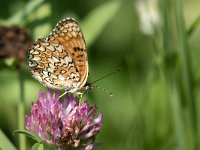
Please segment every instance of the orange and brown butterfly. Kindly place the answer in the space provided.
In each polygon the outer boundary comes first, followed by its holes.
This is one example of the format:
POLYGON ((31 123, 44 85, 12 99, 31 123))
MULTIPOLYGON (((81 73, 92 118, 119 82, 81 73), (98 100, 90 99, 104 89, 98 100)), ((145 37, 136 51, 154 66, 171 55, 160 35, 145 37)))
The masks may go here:
POLYGON ((87 56, 86 45, 83 34, 79 25, 74 19, 70 18, 66 18, 59 22, 54 29, 47 38, 38 39, 31 47, 29 56, 28 60, 30 69, 34 77, 38 80, 45 86, 54 89, 60 90, 64 90, 71 93, 76 93, 80 92, 85 85, 87 80, 88 74, 88 60, 87 56))

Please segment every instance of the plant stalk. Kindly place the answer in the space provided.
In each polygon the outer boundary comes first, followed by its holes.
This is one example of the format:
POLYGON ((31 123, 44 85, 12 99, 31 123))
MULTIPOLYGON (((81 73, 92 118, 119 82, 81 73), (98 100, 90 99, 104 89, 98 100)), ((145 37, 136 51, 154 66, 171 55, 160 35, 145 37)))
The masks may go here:
MULTIPOLYGON (((20 66, 19 69, 18 74, 19 72, 19 78, 20 94, 20 99, 18 105, 18 126, 19 130, 24 130, 25 126, 24 128, 25 120, 25 102, 24 87, 24 75, 22 66, 20 66)), ((22 150, 26 150, 26 139, 25 135, 21 134, 19 134, 19 149, 22 150)))

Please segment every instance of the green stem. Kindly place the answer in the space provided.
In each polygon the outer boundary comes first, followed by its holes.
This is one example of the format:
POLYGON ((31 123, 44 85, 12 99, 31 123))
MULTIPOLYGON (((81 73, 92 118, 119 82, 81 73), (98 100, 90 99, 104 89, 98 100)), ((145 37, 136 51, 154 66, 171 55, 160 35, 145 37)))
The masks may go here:
MULTIPOLYGON (((19 68, 19 77, 20 93, 20 99, 18 105, 18 124, 19 130, 23 130, 24 129, 25 119, 25 103, 24 88, 24 78, 23 74, 24 76, 23 70, 21 65, 19 68)), ((19 149, 22 150, 26 150, 26 140, 25 135, 21 134, 19 134, 19 149)))
POLYGON ((182 10, 182 5, 181 0, 176 0, 175 3, 176 16, 177 30, 179 40, 179 44, 181 60, 182 79, 183 87, 184 97, 187 103, 187 106, 189 106, 190 116, 194 134, 196 131, 196 110, 195 106, 194 97, 192 91, 193 91, 192 80, 192 74, 190 62, 189 47, 188 49, 187 36, 186 38, 187 31, 186 31, 183 17, 182 10))
POLYGON ((190 61, 190 55, 188 45, 187 36, 187 32, 185 26, 182 8, 182 1, 180 0, 176 0, 175 3, 176 16, 177 30, 179 42, 179 46, 180 52, 179 50, 181 61, 181 75, 182 82, 183 96, 181 96, 185 99, 187 108, 189 111, 189 119, 191 124, 192 130, 191 130, 193 137, 192 142, 194 149, 198 150, 198 143, 199 143, 197 139, 197 115, 196 110, 195 101, 193 93, 193 89, 192 80, 193 80, 192 75, 192 71, 190 61))
POLYGON ((163 0, 162 4, 163 16, 164 21, 163 26, 163 36, 164 50, 166 58, 165 63, 166 67, 167 79, 169 86, 169 97, 172 108, 172 115, 174 122, 175 132, 178 144, 178 149, 183 150, 188 150, 188 143, 186 139, 186 132, 184 128, 184 124, 181 106, 181 102, 180 93, 178 82, 176 76, 176 69, 175 67, 177 59, 174 57, 174 52, 172 46, 172 36, 170 36, 170 24, 169 7, 168 0, 163 0))

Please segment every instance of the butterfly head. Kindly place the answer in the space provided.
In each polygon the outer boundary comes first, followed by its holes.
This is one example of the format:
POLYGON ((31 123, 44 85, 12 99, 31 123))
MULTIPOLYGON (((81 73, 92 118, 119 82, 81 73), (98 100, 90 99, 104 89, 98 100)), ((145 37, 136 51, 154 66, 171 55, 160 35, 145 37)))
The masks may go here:
POLYGON ((93 87, 91 83, 86 83, 83 88, 85 88, 83 89, 87 92, 89 92, 93 87))

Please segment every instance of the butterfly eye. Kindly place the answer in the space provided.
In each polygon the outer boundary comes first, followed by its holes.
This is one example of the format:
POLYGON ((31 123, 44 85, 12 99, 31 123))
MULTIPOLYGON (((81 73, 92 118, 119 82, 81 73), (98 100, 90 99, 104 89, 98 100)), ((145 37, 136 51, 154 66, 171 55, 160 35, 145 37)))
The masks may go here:
POLYGON ((90 83, 86 83, 85 88, 85 89, 87 92, 91 90, 92 89, 92 85, 90 83))

